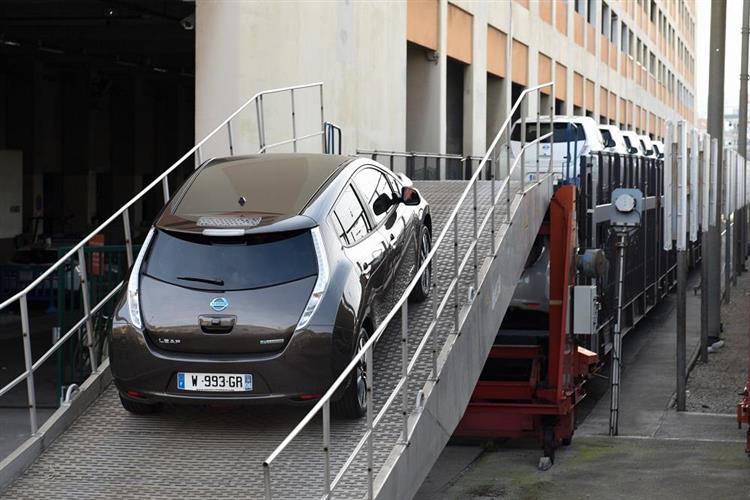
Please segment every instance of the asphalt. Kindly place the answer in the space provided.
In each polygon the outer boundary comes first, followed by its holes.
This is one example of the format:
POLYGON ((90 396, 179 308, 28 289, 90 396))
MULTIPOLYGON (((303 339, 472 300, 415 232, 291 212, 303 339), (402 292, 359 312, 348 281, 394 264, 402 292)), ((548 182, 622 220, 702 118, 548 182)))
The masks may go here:
MULTIPOLYGON (((572 445, 558 450, 554 466, 547 471, 537 470, 537 464, 541 454, 535 440, 511 440, 496 442, 489 446, 447 446, 419 492, 416 499, 581 499, 596 498, 619 499, 661 499, 750 498, 750 461, 744 451, 746 429, 738 429, 734 414, 720 413, 676 412, 673 407, 676 378, 675 371, 676 309, 675 295, 671 294, 625 337, 623 344, 623 365, 618 437, 608 437, 610 402, 607 380, 599 379, 592 382, 585 412, 580 412, 578 426, 572 445)), ((700 314, 700 296, 691 292, 700 279, 698 270, 690 276, 687 303, 688 358, 696 352, 699 340, 700 314)), ((736 392, 735 387, 726 386, 716 390, 736 392)), ((738 279, 750 281, 750 272, 738 279)))

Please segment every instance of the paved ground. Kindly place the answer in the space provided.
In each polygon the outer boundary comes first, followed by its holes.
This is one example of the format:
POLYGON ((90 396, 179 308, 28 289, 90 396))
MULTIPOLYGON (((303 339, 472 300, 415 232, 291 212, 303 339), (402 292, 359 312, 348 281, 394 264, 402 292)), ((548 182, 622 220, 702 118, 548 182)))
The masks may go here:
POLYGON ((448 487, 438 492, 422 491, 418 500, 471 499, 623 499, 729 499, 750 498, 747 492, 748 469, 750 465, 741 450, 741 444, 730 442, 681 441, 630 438, 586 437, 574 439, 574 444, 558 453, 555 466, 547 472, 541 472, 536 469, 536 461, 539 454, 534 445, 506 447, 494 452, 485 452, 448 487))
POLYGON ((746 273, 738 279, 736 287, 731 290, 731 303, 722 306, 722 318, 723 330, 722 337, 726 345, 717 352, 709 354, 709 362, 705 364, 698 361, 689 379, 687 404, 690 411, 734 414, 739 397, 737 394, 742 391, 746 383, 748 338, 748 304, 750 304, 750 273, 746 273))
MULTIPOLYGON (((620 427, 620 437, 608 438, 609 398, 606 380, 595 380, 589 388, 592 398, 588 401, 585 420, 580 422, 572 445, 558 451, 555 464, 549 471, 539 472, 536 467, 540 452, 536 442, 518 440, 495 443, 491 449, 474 446, 448 446, 417 496, 417 500, 440 499, 519 499, 655 498, 664 499, 749 498, 750 462, 744 452, 745 430, 738 430, 733 414, 685 412, 680 414, 670 408, 675 386, 674 358, 675 354, 675 299, 673 293, 651 312, 624 340, 620 427)), ((750 273, 746 273, 732 292, 735 301, 723 312, 728 346, 723 353, 711 355, 709 366, 712 374, 723 373, 727 367, 723 361, 735 357, 729 350, 740 351, 746 361, 746 346, 737 340, 743 330, 747 336, 747 307, 739 303, 750 291, 750 273)), ((700 323, 700 296, 688 295, 688 353, 697 349, 700 323)), ((710 391, 722 393, 722 398, 733 407, 737 399, 734 379, 714 376, 710 391)), ((706 385, 690 382, 693 393, 708 389, 706 385)), ((699 278, 698 271, 691 275, 690 291, 699 278)))

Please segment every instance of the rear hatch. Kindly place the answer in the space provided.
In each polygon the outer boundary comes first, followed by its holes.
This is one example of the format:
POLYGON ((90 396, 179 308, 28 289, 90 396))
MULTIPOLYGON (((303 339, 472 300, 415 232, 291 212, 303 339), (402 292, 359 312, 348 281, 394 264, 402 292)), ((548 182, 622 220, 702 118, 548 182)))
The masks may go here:
POLYGON ((271 352, 283 349, 292 335, 314 287, 318 271, 315 251, 310 229, 234 236, 209 236, 199 233, 179 232, 157 229, 144 265, 140 283, 140 300, 145 329, 150 340, 160 349, 188 353, 219 354, 242 354, 271 352))

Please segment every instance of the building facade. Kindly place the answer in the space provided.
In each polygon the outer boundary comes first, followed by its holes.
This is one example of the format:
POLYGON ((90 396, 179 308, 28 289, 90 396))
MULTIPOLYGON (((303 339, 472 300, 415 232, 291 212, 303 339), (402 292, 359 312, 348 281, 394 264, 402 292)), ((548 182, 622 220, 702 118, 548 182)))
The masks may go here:
MULTIPOLYGON (((241 3, 198 2, 196 14, 196 137, 202 137, 256 90, 320 80, 325 84, 326 118, 344 128, 344 152, 353 153, 358 149, 374 149, 483 154, 505 118, 509 104, 525 89, 555 79, 554 102, 548 89, 528 101, 526 113, 534 116, 539 106, 545 115, 553 103, 557 114, 589 115, 599 122, 613 124, 655 137, 663 137, 666 119, 695 120, 695 0, 507 0, 490 2, 466 0, 410 0, 403 2, 263 2, 241 3)), ((267 123, 280 138, 288 128, 288 118, 271 113, 267 123)), ((252 148, 254 115, 245 118, 248 146, 252 148)))

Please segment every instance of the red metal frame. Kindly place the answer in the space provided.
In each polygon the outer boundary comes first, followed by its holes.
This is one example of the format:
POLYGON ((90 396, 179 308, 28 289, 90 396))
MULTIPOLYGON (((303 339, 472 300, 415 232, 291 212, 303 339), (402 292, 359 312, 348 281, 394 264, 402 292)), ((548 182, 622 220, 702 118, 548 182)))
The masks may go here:
POLYGON ((575 186, 560 186, 550 202, 548 218, 538 233, 549 235, 550 273, 549 333, 546 346, 519 346, 513 345, 493 346, 489 359, 528 359, 531 365, 529 379, 524 381, 500 381, 480 380, 475 388, 469 406, 453 435, 467 437, 508 437, 537 436, 543 441, 546 455, 552 456, 555 448, 572 440, 575 424, 575 407, 585 395, 583 385, 598 362, 596 353, 576 346, 573 337, 567 333, 570 286, 574 277, 576 252, 575 215, 576 191, 575 186))

